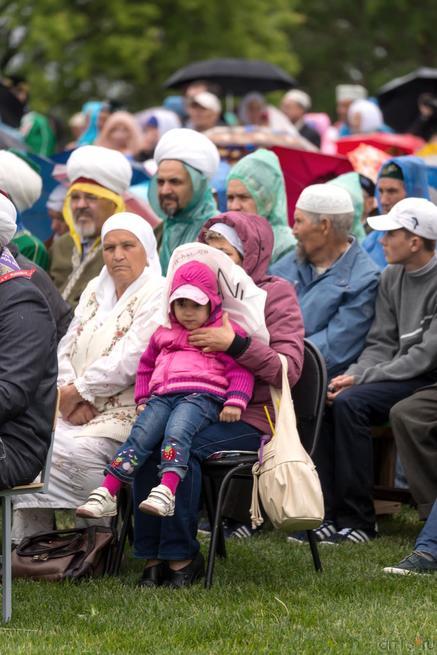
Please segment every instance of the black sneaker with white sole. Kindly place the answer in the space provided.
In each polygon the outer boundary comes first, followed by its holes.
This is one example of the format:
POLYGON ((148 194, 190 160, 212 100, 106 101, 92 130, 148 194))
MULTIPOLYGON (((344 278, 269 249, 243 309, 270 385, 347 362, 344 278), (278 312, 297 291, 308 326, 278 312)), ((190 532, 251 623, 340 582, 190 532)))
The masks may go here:
MULTIPOLYGON (((330 520, 326 520, 317 528, 312 530, 317 542, 324 543, 331 543, 332 536, 333 538, 337 532, 334 522, 330 520)), ((297 532, 290 534, 287 538, 288 541, 292 543, 303 544, 308 542, 307 532, 303 531, 301 532, 297 532)))
POLYGON ((333 544, 348 543, 362 544, 370 542, 378 537, 378 533, 375 531, 366 531, 361 529, 349 528, 343 528, 335 533, 328 541, 333 544))

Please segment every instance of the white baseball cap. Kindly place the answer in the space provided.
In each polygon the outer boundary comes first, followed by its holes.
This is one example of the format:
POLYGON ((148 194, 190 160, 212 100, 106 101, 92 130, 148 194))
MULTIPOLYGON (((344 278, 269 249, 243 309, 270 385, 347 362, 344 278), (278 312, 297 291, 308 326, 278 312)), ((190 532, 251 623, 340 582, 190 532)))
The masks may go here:
POLYGON ((179 287, 172 293, 169 299, 170 304, 177 299, 185 298, 193 301, 201 305, 206 305, 210 300, 208 296, 200 289, 193 285, 187 284, 179 287))
POLYGON ((203 108, 212 110, 220 114, 222 108, 221 103, 218 97, 212 93, 205 91, 195 95, 190 98, 190 103, 195 103, 203 108))
POLYGON ((437 206, 430 201, 423 198, 408 197, 395 204, 387 214, 368 218, 367 222, 373 230, 388 231, 397 230, 403 228, 412 233, 429 240, 437 240, 437 206))

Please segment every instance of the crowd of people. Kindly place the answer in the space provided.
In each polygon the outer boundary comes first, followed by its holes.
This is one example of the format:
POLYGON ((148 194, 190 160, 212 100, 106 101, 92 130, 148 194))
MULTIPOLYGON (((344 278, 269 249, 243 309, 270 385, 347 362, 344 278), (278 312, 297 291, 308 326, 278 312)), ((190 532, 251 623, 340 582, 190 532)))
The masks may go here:
MULTIPOLYGON (((106 103, 89 103, 71 122, 73 137, 62 181, 51 191, 47 204, 53 232, 45 245, 23 225, 20 213, 34 204, 42 192, 42 180, 27 152, 0 150, 0 330, 3 356, 0 365, 1 489, 33 481, 41 469, 49 444, 57 393, 59 400, 48 494, 18 496, 14 502, 13 541, 54 528, 55 510, 75 509, 77 525, 108 523, 117 512, 117 496, 123 483, 132 484, 135 510, 134 554, 146 562, 140 586, 188 586, 204 575, 204 561, 197 538, 201 495, 201 465, 212 452, 230 449, 257 450, 262 436, 273 434, 267 415, 274 416, 269 387, 281 385, 282 367, 279 354, 286 355, 290 387, 297 383, 303 366, 304 336, 318 347, 326 363, 329 381, 324 419, 315 457, 325 500, 325 520, 314 533, 318 542, 364 544, 379 537, 373 501, 373 463, 372 426, 390 421, 401 462, 421 519, 427 520, 412 553, 388 573, 437 572, 437 281, 437 206, 430 200, 426 161, 414 155, 385 158, 374 179, 357 171, 302 188, 289 226, 285 177, 277 155, 264 147, 242 157, 224 176, 225 207, 219 208, 216 184, 220 178, 221 156, 207 131, 225 121, 220 99, 202 81, 188 89, 183 107, 176 97, 135 117, 124 111, 111 112, 106 103), (130 210, 134 159, 143 161, 150 174, 146 214, 130 210), (238 294, 229 281, 238 279, 238 294)), ((267 105, 260 94, 250 94, 240 108, 240 121, 273 127, 279 116, 315 148, 327 137, 305 119, 312 101, 304 91, 293 90, 284 95, 280 110, 267 105)), ((336 92, 342 122, 335 127, 336 135, 385 131, 382 114, 360 85, 341 85, 336 92)), ((233 516, 232 504, 248 520, 247 491, 234 488, 227 514, 236 536, 251 536, 256 531, 233 516)), ((289 535, 290 544, 306 538, 302 534, 289 535)))

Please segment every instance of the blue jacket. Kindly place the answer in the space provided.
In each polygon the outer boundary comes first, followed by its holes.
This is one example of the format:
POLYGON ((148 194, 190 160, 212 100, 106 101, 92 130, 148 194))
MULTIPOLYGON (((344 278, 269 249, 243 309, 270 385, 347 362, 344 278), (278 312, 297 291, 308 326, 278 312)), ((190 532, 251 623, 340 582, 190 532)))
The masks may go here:
POLYGON ((295 252, 288 253, 270 268, 270 272, 294 283, 304 319, 305 336, 317 346, 325 358, 329 377, 339 374, 358 358, 364 347, 366 337, 374 316, 374 307, 379 277, 379 270, 366 253, 362 250, 354 238, 349 250, 341 257, 324 273, 319 276, 311 264, 299 261, 295 252))
MULTIPOLYGON (((406 197, 417 197, 430 199, 429 192, 429 185, 427 168, 425 162, 418 157, 412 156, 401 156, 390 159, 384 162, 384 167, 389 163, 393 163, 401 168, 403 174, 406 193, 406 197)), ((382 245, 379 241, 385 233, 382 231, 373 231, 362 241, 361 246, 370 256, 380 269, 384 269, 387 265, 382 245)), ((379 211, 383 214, 380 204, 377 181, 376 197, 378 204, 379 211)))

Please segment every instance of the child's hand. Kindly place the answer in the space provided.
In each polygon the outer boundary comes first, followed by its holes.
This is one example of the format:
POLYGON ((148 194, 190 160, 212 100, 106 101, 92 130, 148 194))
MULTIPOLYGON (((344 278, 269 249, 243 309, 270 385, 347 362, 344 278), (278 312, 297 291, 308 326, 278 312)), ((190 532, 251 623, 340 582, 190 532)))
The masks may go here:
POLYGON ((220 421, 225 422, 235 422, 240 420, 241 414, 241 409, 237 407, 233 406, 225 406, 221 412, 219 416, 220 421))
POLYGON ((145 402, 144 404, 137 405, 136 410, 136 414, 138 415, 143 412, 146 406, 145 402))

